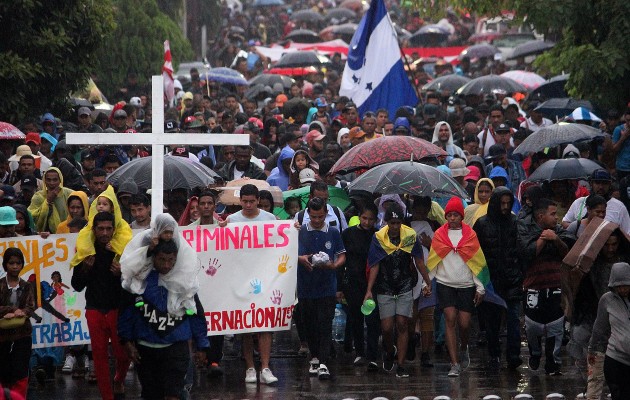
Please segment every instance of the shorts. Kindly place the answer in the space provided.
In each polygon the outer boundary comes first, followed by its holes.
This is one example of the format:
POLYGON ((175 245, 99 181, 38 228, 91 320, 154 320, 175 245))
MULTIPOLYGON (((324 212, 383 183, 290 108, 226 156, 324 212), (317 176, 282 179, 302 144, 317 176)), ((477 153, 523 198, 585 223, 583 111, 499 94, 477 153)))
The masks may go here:
POLYGON ((413 316, 413 300, 412 290, 398 295, 391 295, 377 294, 377 300, 380 318, 384 319, 393 317, 397 315, 404 316, 410 318, 413 316))
POLYGON ((448 307, 454 307, 458 310, 464 312, 473 313, 475 308, 474 303, 474 299, 476 291, 476 287, 474 286, 463 288, 455 288, 442 284, 438 282, 436 286, 438 305, 441 310, 442 310, 448 307))

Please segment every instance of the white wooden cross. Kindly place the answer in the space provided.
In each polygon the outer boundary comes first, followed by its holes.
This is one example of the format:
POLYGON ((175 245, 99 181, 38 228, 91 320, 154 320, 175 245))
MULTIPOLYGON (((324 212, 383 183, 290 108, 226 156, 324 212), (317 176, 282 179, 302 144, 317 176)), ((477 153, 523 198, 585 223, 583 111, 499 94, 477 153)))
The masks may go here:
POLYGON ((152 133, 138 133, 134 134, 124 133, 66 133, 66 142, 70 144, 113 145, 152 145, 152 180, 151 211, 152 218, 163 212, 163 191, 164 187, 163 176, 165 145, 179 144, 184 145, 249 145, 249 136, 238 134, 204 134, 194 133, 184 134, 164 133, 164 107, 163 76, 152 76, 152 133))

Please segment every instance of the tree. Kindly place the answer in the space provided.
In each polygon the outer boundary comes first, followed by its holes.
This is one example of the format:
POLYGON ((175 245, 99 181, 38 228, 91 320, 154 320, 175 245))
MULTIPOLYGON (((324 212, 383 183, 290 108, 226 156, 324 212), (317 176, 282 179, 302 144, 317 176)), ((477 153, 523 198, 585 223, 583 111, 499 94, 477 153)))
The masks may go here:
POLYGON ((429 13, 433 10, 444 10, 447 5, 464 8, 481 15, 499 15, 502 10, 512 10, 516 12, 517 23, 525 21, 534 26, 537 32, 554 39, 559 39, 557 45, 550 51, 537 59, 536 65, 552 74, 569 73, 568 91, 572 97, 590 99, 602 107, 624 107, 630 99, 630 19, 630 2, 623 0, 598 1, 594 0, 412 0, 419 9, 423 9, 429 13))
POLYGON ((101 46, 104 37, 114 28, 111 1, 107 0, 92 1, 87 0, 42 1, 34 0, 0 1, 0 55, 0 119, 16 123, 23 121, 27 117, 38 115, 46 111, 62 114, 67 110, 67 102, 69 94, 85 85, 94 67, 98 63, 93 53, 101 46))
POLYGON ((148 83, 151 76, 161 74, 164 53, 163 40, 169 40, 174 62, 189 60, 193 55, 191 46, 175 22, 161 12, 155 0, 114 0, 114 18, 116 22, 116 28, 109 37, 105 39, 103 45, 97 52, 96 57, 99 61, 98 66, 95 70, 98 86, 107 95, 112 96, 124 84, 128 72, 136 73, 141 84, 148 83))

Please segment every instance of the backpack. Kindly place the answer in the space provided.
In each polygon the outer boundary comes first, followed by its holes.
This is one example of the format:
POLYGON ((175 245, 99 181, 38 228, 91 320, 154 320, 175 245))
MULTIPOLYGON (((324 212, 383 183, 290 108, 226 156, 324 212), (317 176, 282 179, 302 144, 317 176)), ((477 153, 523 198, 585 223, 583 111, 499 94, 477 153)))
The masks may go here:
MULTIPOLYGON (((336 223, 331 223, 330 225, 337 228, 341 233, 341 221, 342 221, 341 217, 341 213, 338 207, 331 205, 332 208, 337 218, 337 220, 339 224, 338 228, 336 223)), ((303 225, 304 215, 306 210, 301 210, 297 215, 298 221, 300 225, 303 225)))

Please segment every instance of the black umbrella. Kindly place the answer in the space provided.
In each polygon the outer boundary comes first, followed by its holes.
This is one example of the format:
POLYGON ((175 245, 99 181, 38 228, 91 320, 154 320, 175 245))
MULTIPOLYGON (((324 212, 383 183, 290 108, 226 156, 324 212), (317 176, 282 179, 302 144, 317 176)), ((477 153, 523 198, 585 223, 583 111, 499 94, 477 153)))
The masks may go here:
POLYGON ((409 38, 410 44, 415 46, 436 47, 438 46, 448 39, 449 32, 440 26, 438 25, 432 24, 430 25, 426 25, 421 28, 417 31, 409 38))
POLYGON ((308 113, 309 109, 311 108, 311 104, 303 98, 296 97, 291 99, 284 103, 283 110, 283 114, 286 119, 290 117, 296 119, 297 116, 301 114, 305 117, 308 113))
POLYGON ((592 104, 586 100, 577 100, 570 98, 552 98, 539 105, 535 109, 543 114, 543 116, 552 120, 556 120, 569 114, 579 107, 584 107, 590 110, 593 109, 592 104))
POLYGON ((528 179, 530 181, 548 181, 574 179, 586 179, 597 169, 602 168, 602 166, 591 160, 583 158, 571 158, 567 159, 550 160, 544 163, 533 172, 528 179))
POLYGON ((502 93, 506 94, 518 92, 522 93, 526 93, 528 92, 526 88, 514 80, 496 75, 486 75, 472 80, 466 84, 457 91, 457 94, 462 95, 467 95, 471 94, 476 95, 480 95, 502 93))
POLYGON ((319 37, 317 33, 311 30, 303 29, 298 29, 292 31, 284 37, 285 39, 289 39, 295 42, 302 43, 317 43, 321 42, 321 38, 319 37))
POLYGON ((324 17, 319 13, 308 9, 302 10, 292 13, 290 19, 294 21, 314 22, 317 23, 324 21, 324 17))
POLYGON ((372 193, 391 194, 407 194, 421 196, 451 197, 456 196, 465 199, 470 198, 465 190, 450 177, 431 166, 410 161, 386 163, 371 169, 354 180, 348 187, 348 191, 360 190, 372 193))
POLYGON ((569 74, 563 74, 552 78, 531 92, 530 99, 537 99, 544 100, 554 98, 565 98, 569 96, 565 89, 566 84, 569 78, 569 74))
POLYGON ((341 35, 348 35, 352 36, 355 32, 358 27, 358 24, 352 23, 346 23, 339 25, 333 26, 332 31, 333 33, 341 35))
POLYGON ((479 45, 474 45, 467 48, 462 51, 459 56, 460 60, 466 57, 471 58, 469 59, 476 58, 483 58, 494 57, 494 55, 500 53, 500 51, 497 47, 487 44, 477 44, 479 45))
POLYGON ((333 22, 333 20, 342 21, 346 21, 353 20, 358 16, 355 12, 349 9, 345 8, 334 8, 327 11, 325 17, 326 20, 333 22))
POLYGON ((527 137, 514 151, 515 154, 525 154, 541 151, 545 149, 579 141, 585 141, 592 140, 598 137, 603 137, 606 135, 600 130, 583 124, 563 122, 542 128, 527 137))
POLYGON ((265 94, 265 97, 269 97, 273 94, 273 90, 270 86, 266 86, 262 84, 255 84, 247 89, 244 95, 248 99, 252 100, 262 94, 265 94))
POLYGON ((511 59, 533 55, 541 54, 555 46, 555 43, 551 42, 547 42, 542 40, 533 40, 521 44, 515 47, 513 52, 510 57, 511 59))
POLYGON ((281 83, 285 89, 289 89, 295 81, 295 80, 287 76, 274 74, 261 74, 249 80, 249 85, 252 86, 258 84, 260 84, 274 88, 272 87, 277 83, 281 83))
POLYGON ((445 91, 454 92, 472 80, 470 78, 454 74, 447 75, 441 76, 429 82, 422 87, 423 91, 435 90, 436 91, 445 91))
POLYGON ((326 56, 320 55, 314 51, 297 51, 284 54, 278 62, 274 67, 279 68, 290 68, 314 66, 319 66, 330 63, 330 61, 326 56))

